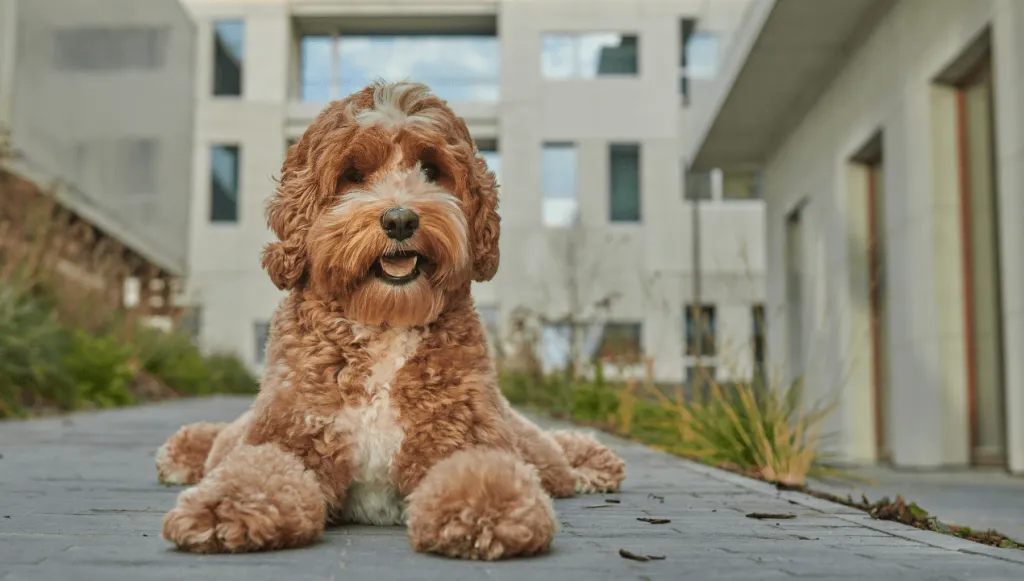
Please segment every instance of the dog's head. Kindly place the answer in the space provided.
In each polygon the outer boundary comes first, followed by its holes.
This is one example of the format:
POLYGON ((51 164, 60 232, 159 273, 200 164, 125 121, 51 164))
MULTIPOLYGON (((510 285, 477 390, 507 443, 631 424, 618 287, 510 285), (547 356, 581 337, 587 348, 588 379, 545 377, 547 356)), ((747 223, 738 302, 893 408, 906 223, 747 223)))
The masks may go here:
POLYGON ((497 270, 499 225, 495 179, 478 153, 464 122, 422 84, 377 82, 341 101, 329 104, 288 152, 276 190, 267 207, 267 223, 279 239, 263 248, 262 263, 277 287, 284 290, 307 289, 323 299, 338 302, 348 318, 364 324, 424 325, 442 313, 448 296, 471 282, 491 280, 497 270))

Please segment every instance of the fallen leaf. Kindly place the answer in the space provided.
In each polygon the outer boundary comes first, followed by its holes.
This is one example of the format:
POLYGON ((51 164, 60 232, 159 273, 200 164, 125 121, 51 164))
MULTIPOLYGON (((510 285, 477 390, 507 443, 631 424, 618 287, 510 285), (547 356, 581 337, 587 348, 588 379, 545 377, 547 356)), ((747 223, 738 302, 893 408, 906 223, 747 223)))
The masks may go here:
POLYGON ((637 520, 643 522, 651 524, 667 524, 671 523, 671 520, 667 519, 658 518, 654 518, 638 517, 637 520))
POLYGON ((796 514, 780 513, 750 513, 745 516, 749 518, 764 520, 785 519, 791 519, 796 518, 796 514))
POLYGON ((624 549, 620 549, 619 552, 620 556, 627 559, 644 562, 651 560, 646 556, 636 554, 624 549))

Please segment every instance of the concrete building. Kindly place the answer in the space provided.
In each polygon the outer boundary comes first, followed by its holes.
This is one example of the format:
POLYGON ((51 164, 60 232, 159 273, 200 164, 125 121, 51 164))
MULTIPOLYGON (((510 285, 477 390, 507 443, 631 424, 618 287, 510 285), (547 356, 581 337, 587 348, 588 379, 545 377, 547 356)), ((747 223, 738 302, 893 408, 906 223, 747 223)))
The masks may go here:
POLYGON ((714 85, 695 97, 701 125, 688 134, 685 150, 693 168, 756 168, 764 170, 767 234, 769 361, 823 393, 837 393, 842 404, 834 426, 839 432, 838 450, 848 459, 865 462, 888 461, 903 467, 997 465, 1024 472, 1024 360, 1016 354, 1024 353, 1024 231, 1024 62, 1024 3, 1011 0, 758 0, 747 13, 714 85))
POLYGON ((724 45, 749 0, 343 0, 185 0, 197 24, 197 104, 190 253, 190 295, 202 308, 201 342, 207 350, 233 350, 259 368, 268 319, 281 296, 258 266, 260 247, 270 239, 262 212, 289 142, 297 139, 328 99, 344 97, 377 77, 425 81, 463 117, 499 179, 502 222, 501 265, 495 281, 474 287, 479 310, 502 347, 510 318, 524 308, 533 314, 548 367, 564 366, 569 350, 566 329, 577 329, 583 356, 617 341, 640 349, 655 359, 658 379, 680 380, 695 358, 684 350, 687 324, 683 306, 695 299, 695 257, 701 266, 699 293, 715 333, 704 361, 726 374, 727 362, 750 368, 753 315, 763 298, 763 211, 757 174, 695 174, 685 186, 680 146, 690 122, 688 93, 716 75, 719 46, 724 45), (699 254, 695 252, 691 197, 702 198, 699 254))
MULTIPOLYGON (((20 192, 30 183, 50 194, 83 225, 90 245, 102 238, 124 262, 120 277, 135 283, 155 279, 152 288, 129 287, 129 307, 142 296, 170 294, 170 281, 185 273, 192 146, 192 95, 194 27, 183 7, 175 0, 0 0, 0 135, 5 153, 0 166, 15 177, 20 192)), ((81 271, 75 275, 88 282, 96 273, 81 271)), ((93 279, 93 286, 107 283, 93 279)))

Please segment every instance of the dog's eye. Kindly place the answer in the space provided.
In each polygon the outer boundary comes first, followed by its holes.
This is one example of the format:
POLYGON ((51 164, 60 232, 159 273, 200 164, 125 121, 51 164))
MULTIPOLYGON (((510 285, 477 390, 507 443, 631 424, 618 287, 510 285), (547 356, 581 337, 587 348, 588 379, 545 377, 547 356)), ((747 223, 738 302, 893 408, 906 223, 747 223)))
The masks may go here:
POLYGON ((440 176, 440 171, 438 167, 434 164, 424 164, 422 170, 425 176, 428 181, 436 181, 440 176))
POLYGON ((359 184, 363 182, 364 178, 363 174, 354 168, 347 168, 342 174, 339 181, 350 183, 359 184))

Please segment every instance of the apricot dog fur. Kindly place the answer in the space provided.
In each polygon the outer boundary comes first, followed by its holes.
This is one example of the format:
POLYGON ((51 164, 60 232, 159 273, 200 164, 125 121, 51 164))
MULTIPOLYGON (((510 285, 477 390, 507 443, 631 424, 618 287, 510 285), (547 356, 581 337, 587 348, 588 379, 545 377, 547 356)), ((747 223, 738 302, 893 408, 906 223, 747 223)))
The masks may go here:
POLYGON ((296 547, 317 541, 327 524, 362 523, 406 526, 413 549, 463 558, 487 560, 540 553, 548 548, 558 527, 550 498, 616 490, 625 476, 623 461, 591 436, 571 431, 545 432, 512 409, 499 390, 484 331, 469 294, 471 282, 491 280, 499 264, 497 187, 464 123, 423 84, 379 82, 325 108, 287 155, 276 190, 267 206, 267 222, 278 239, 264 248, 261 261, 276 286, 288 292, 273 316, 261 389, 250 410, 230 424, 199 423, 181 427, 157 453, 158 477, 166 484, 189 484, 163 522, 163 537, 182 549, 197 552, 242 552, 296 547))

